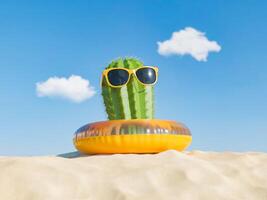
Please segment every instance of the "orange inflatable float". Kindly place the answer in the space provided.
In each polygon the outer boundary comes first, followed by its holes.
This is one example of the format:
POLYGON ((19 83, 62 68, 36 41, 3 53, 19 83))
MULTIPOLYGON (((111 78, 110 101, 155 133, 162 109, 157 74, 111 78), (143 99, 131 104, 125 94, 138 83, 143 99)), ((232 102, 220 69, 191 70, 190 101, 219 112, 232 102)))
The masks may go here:
POLYGON ((91 123, 84 126, 76 131, 73 141, 77 149, 81 152, 89 154, 99 153, 103 154, 118 153, 155 153, 170 149, 174 149, 180 151, 186 148, 191 142, 192 138, 189 129, 184 125, 175 121, 159 120, 154 119, 152 120, 140 120, 115 120, 91 123))

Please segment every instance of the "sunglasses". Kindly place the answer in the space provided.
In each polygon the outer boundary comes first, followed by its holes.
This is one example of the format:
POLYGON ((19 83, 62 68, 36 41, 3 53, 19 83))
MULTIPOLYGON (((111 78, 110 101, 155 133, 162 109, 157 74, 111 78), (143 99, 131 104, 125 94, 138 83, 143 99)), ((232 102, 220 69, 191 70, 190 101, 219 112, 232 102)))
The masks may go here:
MULTIPOLYGON (((134 74, 134 75, 141 84, 146 85, 153 85, 157 82, 158 76, 158 68, 156 67, 148 66, 144 66, 136 69, 116 68, 112 68, 104 70, 102 74, 102 78, 105 77, 109 86, 116 88, 119 88, 125 85, 129 82, 131 75, 134 74)), ((101 82, 102 84, 102 79, 101 82)))

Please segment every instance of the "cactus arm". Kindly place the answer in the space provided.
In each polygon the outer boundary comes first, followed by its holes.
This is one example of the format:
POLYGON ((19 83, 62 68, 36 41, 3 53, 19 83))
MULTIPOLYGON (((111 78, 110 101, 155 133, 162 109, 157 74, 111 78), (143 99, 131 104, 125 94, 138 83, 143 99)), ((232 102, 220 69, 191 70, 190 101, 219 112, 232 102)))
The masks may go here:
POLYGON ((140 108, 141 107, 141 103, 139 98, 138 93, 137 93, 135 88, 136 86, 135 84, 136 80, 130 80, 130 81, 127 86, 128 95, 129 99, 129 105, 131 113, 131 117, 132 119, 136 119, 141 118, 141 112, 142 112, 140 108))
MULTIPOLYGON (((142 113, 143 111, 141 107, 143 107, 142 104, 138 91, 141 89, 142 89, 142 85, 139 85, 139 83, 136 79, 135 77, 131 76, 131 78, 129 82, 128 81, 127 89, 129 98, 129 102, 131 113, 131 118, 134 119, 138 119, 142 118, 142 113)), ((137 66, 144 65, 140 62, 138 62, 133 59, 125 59, 124 62, 124 66, 129 69, 134 69, 139 67, 137 66)))
POLYGON ((108 115, 108 119, 110 120, 121 119, 130 119, 130 111, 129 109, 126 104, 129 102, 125 101, 124 94, 125 96, 125 89, 116 89, 108 87, 104 87, 103 85, 102 90, 102 95, 104 100, 104 104, 106 108, 106 111, 108 115))
MULTIPOLYGON (((131 77, 131 80, 129 81, 127 89, 128 89, 129 102, 131 113, 131 117, 134 119, 150 119, 154 118, 154 106, 153 97, 154 95, 153 86, 146 86, 140 83, 136 78, 137 77, 131 77)), ((124 62, 124 66, 129 69, 135 69, 143 65, 142 63, 134 59, 125 59, 124 62)))
POLYGON ((131 119, 131 114, 128 98, 129 98, 128 95, 127 86, 123 86, 120 90, 120 93, 121 97, 120 95, 123 110, 124 114, 124 118, 120 118, 123 119, 131 119))
MULTIPOLYGON (((130 119, 131 117, 129 106, 128 97, 127 87, 125 85, 121 88, 113 88, 109 86, 108 86, 106 79, 103 85, 102 83, 102 94, 104 99, 104 103, 106 107, 106 111, 108 115, 109 120, 118 119, 130 119)), ((108 68, 112 68, 123 67, 123 61, 124 60, 120 59, 116 62, 112 62, 108 67, 108 68)))
POLYGON ((154 90, 153 86, 144 86, 139 83, 138 84, 138 91, 141 91, 138 95, 140 103, 139 106, 139 108, 141 112, 139 118, 151 119, 154 118, 154 98, 153 100, 154 94, 154 90))
MULTIPOLYGON (((120 88, 112 88, 112 97, 115 109, 115 113, 117 114, 116 119, 130 119, 131 117, 129 106, 128 97, 127 87, 125 86, 124 86, 120 88)), ((123 59, 119 59, 109 67, 116 68, 120 68, 124 67, 124 63, 123 59)))
POLYGON ((126 86, 121 88, 112 88, 111 95, 114 109, 115 113, 115 119, 130 119, 131 117, 130 108, 129 110, 128 95, 126 86))
POLYGON ((112 94, 111 96, 112 92, 112 88, 107 87, 106 84, 107 84, 105 79, 102 79, 102 95, 104 102, 104 103, 108 117, 109 120, 113 120, 116 119, 116 116, 113 103, 112 100, 112 94))
POLYGON ((150 119, 154 118, 154 98, 153 100, 154 94, 154 88, 151 86, 147 87, 145 87, 145 89, 140 95, 141 100, 142 98, 142 103, 143 107, 142 109, 143 113, 142 114, 142 118, 150 119))

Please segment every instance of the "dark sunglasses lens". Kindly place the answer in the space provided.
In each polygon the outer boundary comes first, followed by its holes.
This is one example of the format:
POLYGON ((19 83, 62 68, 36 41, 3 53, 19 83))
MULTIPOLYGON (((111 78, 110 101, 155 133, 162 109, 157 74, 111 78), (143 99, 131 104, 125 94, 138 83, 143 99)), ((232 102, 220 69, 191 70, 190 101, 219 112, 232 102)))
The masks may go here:
POLYGON ((140 81, 145 84, 152 84, 156 82, 156 73, 154 69, 152 68, 141 68, 136 71, 136 75, 139 80, 140 81))
POLYGON ((128 71, 121 69, 115 69, 108 72, 108 79, 111 85, 116 86, 120 86, 126 84, 128 80, 129 76, 129 75, 128 71))

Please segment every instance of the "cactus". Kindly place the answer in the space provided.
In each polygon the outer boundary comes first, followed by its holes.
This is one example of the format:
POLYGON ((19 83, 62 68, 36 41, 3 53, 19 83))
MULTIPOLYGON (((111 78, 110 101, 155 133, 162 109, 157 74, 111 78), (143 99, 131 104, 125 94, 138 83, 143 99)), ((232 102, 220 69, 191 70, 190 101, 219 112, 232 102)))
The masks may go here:
MULTIPOLYGON (((140 83, 134 75, 131 75, 130 79, 127 85, 125 85, 120 88, 116 88, 110 87, 107 83, 106 79, 103 76, 102 83, 102 94, 107 114, 109 120, 126 119, 150 119, 154 118, 154 89, 152 85, 146 86, 140 83)), ((106 69, 112 68, 116 68, 121 67, 119 68, 135 69, 144 66, 142 62, 134 58, 121 58, 111 62, 106 69)))

